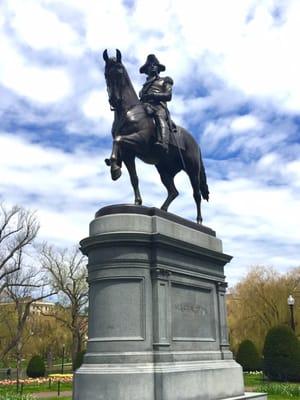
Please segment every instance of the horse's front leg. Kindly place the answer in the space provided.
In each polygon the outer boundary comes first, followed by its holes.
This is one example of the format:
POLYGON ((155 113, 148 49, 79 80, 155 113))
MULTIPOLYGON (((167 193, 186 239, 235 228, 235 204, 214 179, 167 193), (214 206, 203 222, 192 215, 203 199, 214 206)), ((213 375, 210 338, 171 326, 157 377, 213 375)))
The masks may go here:
POLYGON ((119 159, 119 141, 115 139, 114 138, 113 143, 112 151, 110 159, 105 159, 106 166, 107 165, 111 167, 111 176, 112 180, 116 180, 120 177, 122 172, 121 169, 121 162, 119 159))
POLYGON ((138 177, 136 171, 135 161, 134 157, 132 157, 124 159, 124 162, 128 170, 132 186, 134 190, 135 198, 135 205, 140 205, 142 204, 142 200, 139 189, 139 184, 138 177))

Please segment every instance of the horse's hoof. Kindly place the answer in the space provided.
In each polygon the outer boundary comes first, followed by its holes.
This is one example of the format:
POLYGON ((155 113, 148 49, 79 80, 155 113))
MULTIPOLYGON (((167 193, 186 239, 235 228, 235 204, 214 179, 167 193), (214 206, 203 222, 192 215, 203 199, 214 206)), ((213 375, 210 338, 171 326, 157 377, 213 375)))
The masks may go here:
POLYGON ((122 173, 121 168, 116 168, 112 170, 111 171, 111 177, 113 181, 114 179, 114 181, 120 178, 120 177, 122 173))
POLYGON ((202 219, 197 219, 197 224, 202 225, 202 219))
POLYGON ((140 199, 135 201, 135 205, 142 205, 142 200, 140 199))

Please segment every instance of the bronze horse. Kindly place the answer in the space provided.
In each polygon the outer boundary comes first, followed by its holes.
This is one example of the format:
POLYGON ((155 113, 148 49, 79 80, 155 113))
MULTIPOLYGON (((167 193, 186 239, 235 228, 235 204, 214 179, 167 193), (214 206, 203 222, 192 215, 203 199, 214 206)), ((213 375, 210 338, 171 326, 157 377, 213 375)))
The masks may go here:
POLYGON ((167 211, 170 203, 179 195, 174 183, 174 176, 183 169, 189 177, 193 190, 193 195, 197 208, 197 223, 202 223, 201 208, 201 196, 208 201, 209 193, 204 166, 199 146, 191 134, 181 127, 177 126, 177 130, 171 132, 168 154, 160 154, 155 150, 156 130, 153 118, 147 114, 134 89, 128 74, 122 62, 121 52, 117 49, 115 57, 109 58, 106 49, 102 55, 105 62, 105 76, 110 106, 114 113, 114 120, 112 128, 113 146, 111 158, 106 160, 106 164, 111 166, 111 175, 113 180, 119 179, 121 172, 122 161, 126 164, 134 191, 136 205, 142 204, 135 164, 135 156, 149 164, 154 164, 159 172, 161 180, 169 194, 160 209, 167 211))

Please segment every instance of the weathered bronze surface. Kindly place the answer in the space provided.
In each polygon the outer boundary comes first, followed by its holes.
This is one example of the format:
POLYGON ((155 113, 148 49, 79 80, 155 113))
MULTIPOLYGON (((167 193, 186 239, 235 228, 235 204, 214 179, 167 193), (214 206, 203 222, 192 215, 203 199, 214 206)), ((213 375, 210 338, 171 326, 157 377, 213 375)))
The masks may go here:
POLYGON ((171 101, 173 80, 169 77, 160 77, 159 73, 165 70, 165 66, 159 63, 159 62, 155 55, 151 54, 147 58, 146 62, 140 69, 140 73, 144 73, 148 75, 147 79, 140 92, 140 101, 144 102, 144 107, 149 116, 153 116, 154 118, 157 131, 157 141, 155 144, 156 148, 160 148, 161 150, 166 152, 168 151, 169 137, 169 133, 172 128, 172 124, 166 102, 171 101))
POLYGON ((145 162, 156 166, 162 182, 168 191, 168 196, 160 209, 167 211, 170 203, 179 195, 174 183, 174 176, 183 169, 189 176, 197 209, 197 222, 202 223, 201 208, 201 196, 208 201, 209 193, 205 171, 200 149, 192 135, 179 125, 176 129, 171 121, 166 102, 171 100, 173 80, 168 77, 160 77, 159 73, 166 68, 160 63, 154 55, 149 55, 144 65, 140 68, 140 72, 148 74, 148 78, 140 93, 141 99, 139 99, 134 89, 128 74, 122 62, 121 52, 117 49, 115 57, 109 57, 106 49, 102 55, 105 62, 105 77, 111 110, 114 111, 114 119, 112 128, 113 144, 112 153, 110 159, 106 159, 106 164, 111 167, 111 176, 114 181, 121 176, 122 161, 126 165, 134 191, 136 205, 142 204, 135 164, 135 157, 139 158, 145 162))

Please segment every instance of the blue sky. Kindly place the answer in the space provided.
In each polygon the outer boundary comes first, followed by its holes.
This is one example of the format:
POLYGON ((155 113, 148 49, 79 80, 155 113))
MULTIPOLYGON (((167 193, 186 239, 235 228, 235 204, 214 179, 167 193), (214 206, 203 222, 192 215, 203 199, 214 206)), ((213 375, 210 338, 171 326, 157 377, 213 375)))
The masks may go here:
MULTIPOLYGON (((211 195, 210 203, 203 202, 204 224, 216 230, 223 243, 225 252, 235 256, 226 269, 229 285, 233 284, 245 274, 249 267, 256 265, 271 265, 281 272, 300 265, 299 246, 300 138, 300 54, 298 50, 300 4, 299 0, 226 0, 194 1, 168 0, 153 1, 85 0, 2 0, 0 18, 0 48, 1 54, 0 77, 0 150, 0 197, 8 206, 17 203, 37 211, 41 224, 40 238, 61 246, 72 245, 88 234, 88 224, 97 210, 104 205, 133 202, 133 195, 126 171, 118 182, 112 182, 104 160, 110 153, 112 114, 109 109, 103 71, 102 51, 107 48, 112 55, 118 47, 137 91, 145 79, 138 71, 149 53, 154 53, 167 68, 166 72, 175 82, 170 109, 174 120, 190 130, 199 142, 204 157, 211 195)), ((160 207, 166 195, 155 168, 138 162, 141 190, 145 205, 160 207)), ((170 211, 189 219, 195 219, 195 208, 188 179, 182 172, 175 180, 181 195, 171 204, 170 211)))

